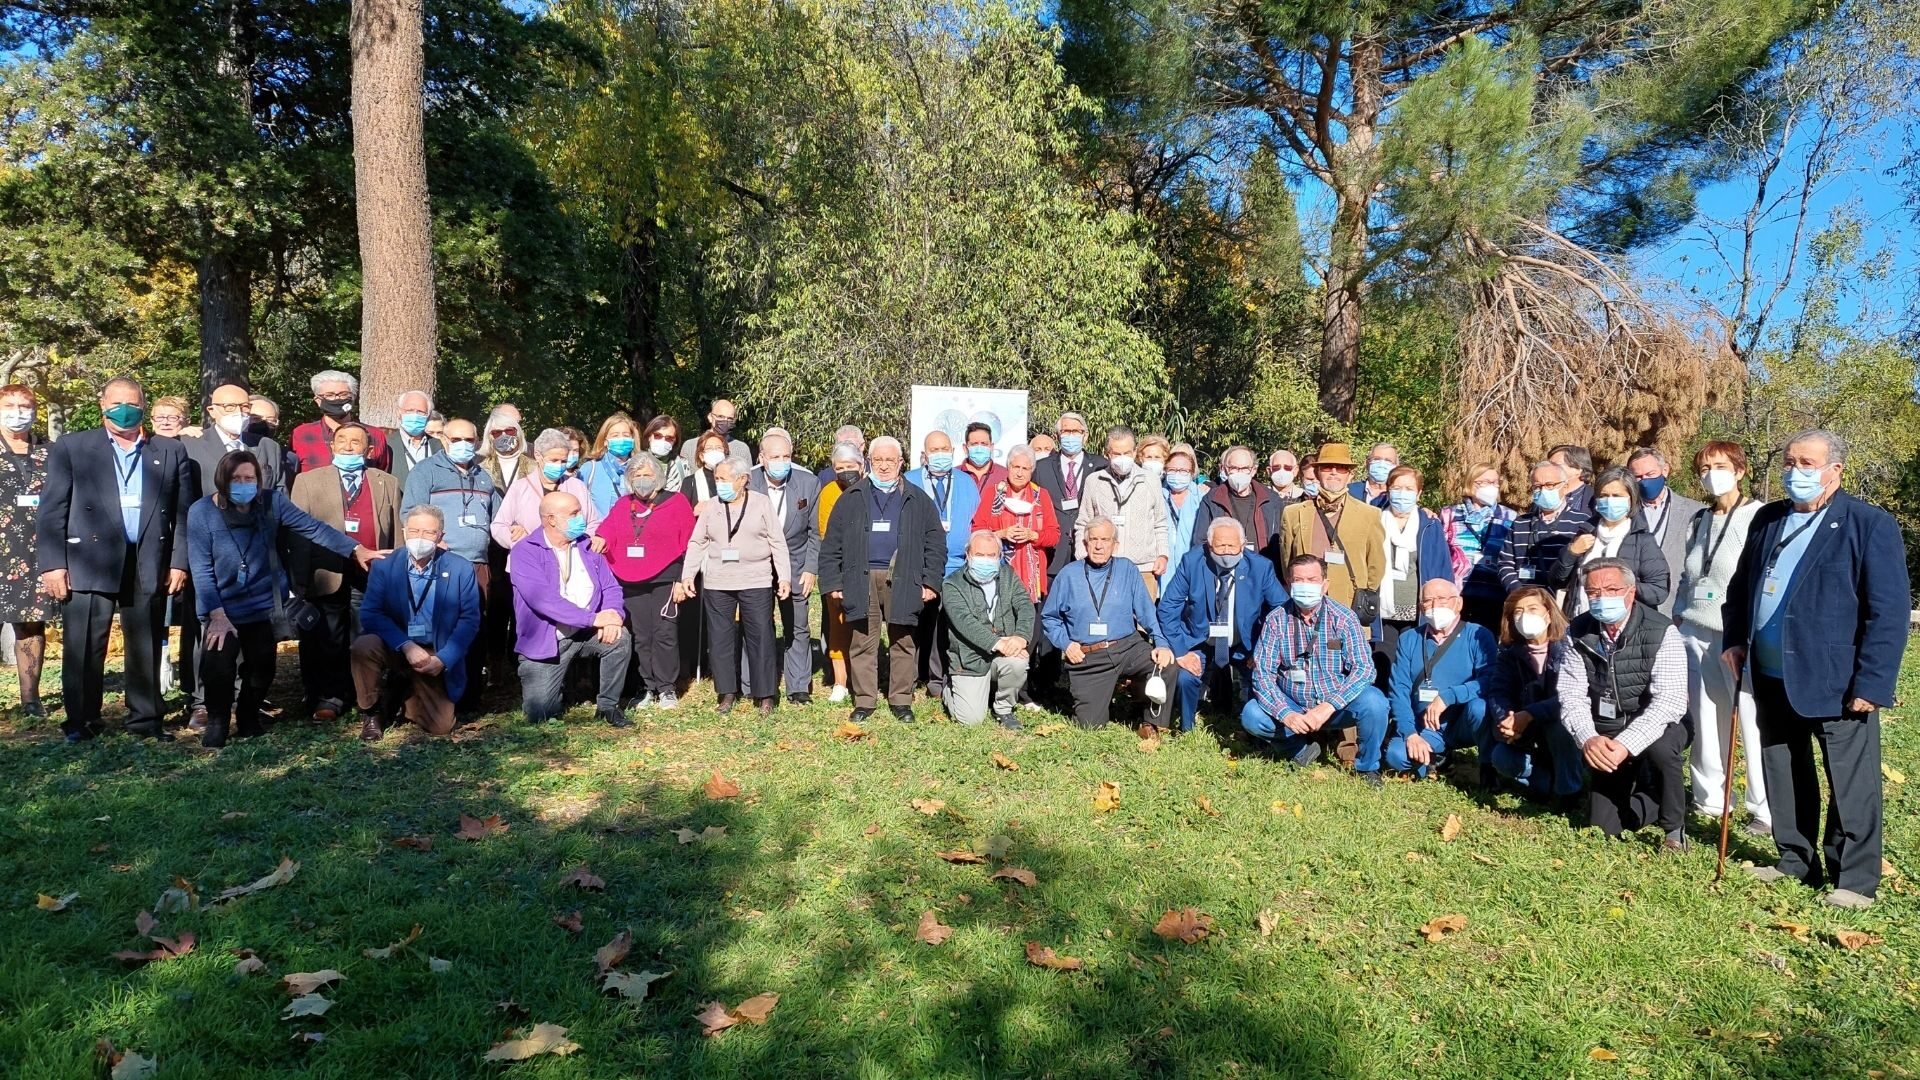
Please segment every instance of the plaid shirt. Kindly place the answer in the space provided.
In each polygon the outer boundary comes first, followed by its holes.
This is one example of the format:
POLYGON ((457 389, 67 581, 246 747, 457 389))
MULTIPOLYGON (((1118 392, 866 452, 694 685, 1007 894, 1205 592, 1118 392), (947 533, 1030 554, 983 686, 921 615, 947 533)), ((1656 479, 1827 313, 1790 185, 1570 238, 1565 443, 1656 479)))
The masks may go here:
POLYGON ((1330 599, 1323 599, 1310 618, 1303 617, 1292 599, 1272 611, 1265 620, 1253 656, 1252 678, 1254 693, 1262 706, 1276 721, 1290 713, 1301 713, 1325 701, 1340 710, 1353 702, 1374 679, 1375 671, 1368 638, 1351 609, 1330 599), (1294 679, 1290 672, 1304 668, 1305 679, 1294 679))
MULTIPOLYGON (((294 427, 286 447, 296 460, 300 471, 307 471, 332 465, 333 430, 322 419, 294 427)), ((368 427, 369 449, 366 455, 366 463, 368 467, 391 471, 391 452, 385 435, 376 428, 368 427)))

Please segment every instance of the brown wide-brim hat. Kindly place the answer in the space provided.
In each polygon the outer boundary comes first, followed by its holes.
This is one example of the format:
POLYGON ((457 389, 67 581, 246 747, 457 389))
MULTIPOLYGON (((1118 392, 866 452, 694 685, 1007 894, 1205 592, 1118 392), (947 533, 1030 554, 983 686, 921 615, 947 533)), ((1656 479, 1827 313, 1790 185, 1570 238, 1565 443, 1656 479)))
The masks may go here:
POLYGON ((1321 446, 1316 459, 1316 465, 1329 465, 1355 467, 1356 463, 1353 459, 1350 446, 1344 443, 1326 443, 1321 446))

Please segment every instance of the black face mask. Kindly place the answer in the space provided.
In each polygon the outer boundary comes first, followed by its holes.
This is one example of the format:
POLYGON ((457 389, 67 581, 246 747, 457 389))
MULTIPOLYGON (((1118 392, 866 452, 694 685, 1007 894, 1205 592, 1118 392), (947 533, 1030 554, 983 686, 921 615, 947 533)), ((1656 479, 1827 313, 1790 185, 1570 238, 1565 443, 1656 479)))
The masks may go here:
POLYGON ((321 410, 324 414, 335 419, 340 419, 349 415, 353 409, 353 403, 349 400, 337 400, 320 399, 318 403, 321 410))
POLYGON ((857 470, 836 471, 835 477, 843 489, 850 488, 862 478, 863 473, 857 470))
POLYGON ((261 418, 250 419, 247 430, 257 438, 272 438, 276 430, 275 425, 261 418))

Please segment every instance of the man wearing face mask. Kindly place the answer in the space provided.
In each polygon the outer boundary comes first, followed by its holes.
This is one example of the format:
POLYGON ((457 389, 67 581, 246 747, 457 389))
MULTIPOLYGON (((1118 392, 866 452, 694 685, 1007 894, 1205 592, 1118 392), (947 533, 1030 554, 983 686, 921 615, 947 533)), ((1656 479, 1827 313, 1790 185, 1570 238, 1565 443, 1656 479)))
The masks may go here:
POLYGON ((1361 477, 1349 485, 1349 494, 1378 508, 1384 508, 1388 501, 1388 481, 1392 471, 1400 464, 1400 457, 1396 447, 1388 443, 1377 443, 1370 449, 1365 469, 1361 477))
POLYGON ((576 657, 598 661, 597 716, 615 729, 632 726, 620 706, 632 647, 624 624, 622 587, 603 556, 589 544, 588 523, 580 499, 569 490, 554 490, 541 497, 538 509, 540 527, 520 539, 511 550, 509 565, 524 715, 535 723, 558 717, 563 710, 566 674, 576 657))
POLYGON ((403 717, 431 735, 448 735, 455 727, 456 703, 465 693, 468 657, 480 634, 481 599, 472 561, 443 548, 445 515, 432 504, 413 505, 405 517, 405 558, 384 558, 372 566, 360 612, 364 632, 351 646, 351 665, 363 740, 377 741, 390 723, 403 717), (399 691, 383 695, 382 687, 392 672, 401 676, 399 691))
MULTIPOLYGON (((788 703, 804 705, 811 701, 812 653, 809 631, 809 603, 817 582, 821 533, 817 509, 819 486, 812 473, 794 469, 792 437, 785 429, 775 427, 762 436, 759 465, 748 478, 749 489, 767 497, 774 516, 784 534, 789 566, 790 594, 776 602, 782 631, 777 644, 788 703)), ((748 694, 760 696, 763 692, 749 680, 748 694)))
POLYGON ((399 395, 395 406, 400 418, 396 428, 382 429, 381 433, 392 450, 390 471, 404 490, 411 471, 443 448, 441 441, 429 434, 428 427, 434 412, 432 398, 424 390, 410 390, 399 395))
POLYGON ((1136 435, 1130 428, 1119 426, 1109 429, 1105 444, 1107 467, 1091 476, 1086 485, 1084 513, 1076 523, 1075 548, 1081 559, 1087 554, 1084 522, 1100 516, 1110 520, 1118 531, 1115 554, 1138 568, 1151 599, 1159 596, 1159 577, 1167 568, 1167 510, 1158 479, 1141 470, 1135 458, 1136 435))
POLYGON ((280 435, 280 409, 276 402, 259 394, 251 394, 248 403, 249 421, 247 427, 248 433, 259 439, 275 442, 281 449, 280 459, 270 467, 276 472, 277 478, 273 488, 290 491, 293 478, 299 471, 299 463, 280 435))
POLYGON ((1907 638, 1911 594, 1900 530, 1891 515, 1842 491, 1847 446, 1837 433, 1812 429, 1791 438, 1783 455, 1785 497, 1756 512, 1723 605, 1725 664, 1735 677, 1748 679, 1753 691, 1777 863, 1752 870, 1763 883, 1795 878, 1813 889, 1832 884, 1826 903, 1855 910, 1872 904, 1881 875, 1883 809, 1879 710, 1891 704, 1907 638), (1813 846, 1820 830, 1821 791, 1812 753, 1817 739, 1833 799, 1827 808, 1824 853, 1813 846))
MULTIPOLYGON (((746 475, 753 467, 751 447, 743 440, 732 437, 738 421, 738 410, 736 404, 726 399, 715 399, 711 404, 707 417, 707 429, 718 434, 727 441, 726 459, 735 462, 740 476, 746 475)), ((680 449, 680 457, 690 468, 703 467, 710 470, 716 465, 697 460, 700 439, 697 435, 684 441, 680 449)))
POLYGON ((1353 466, 1350 448, 1344 443, 1327 443, 1320 448, 1315 464, 1321 487, 1316 499, 1287 506, 1282 513, 1279 547, 1283 562, 1290 563, 1297 554, 1313 554, 1326 565, 1326 594, 1354 612, 1363 625, 1371 626, 1380 609, 1380 589, 1387 569, 1384 527, 1378 509, 1350 493, 1348 482, 1353 466))
MULTIPOLYGON (((1039 459, 1035 469, 1034 481, 1047 491, 1051 498, 1063 539, 1078 536, 1077 522, 1090 477, 1107 466, 1105 458, 1084 449, 1088 428, 1084 418, 1080 413, 1064 412, 1055 425, 1059 451, 1052 456, 1039 459)), ((1053 550, 1049 570, 1050 577, 1056 577, 1076 556, 1075 544, 1061 543, 1053 550)))
POLYGON ((1239 522, 1248 545, 1272 562, 1277 558, 1280 546, 1279 536, 1287 503, 1269 487, 1255 483, 1256 460, 1252 449, 1241 444, 1230 448, 1221 458, 1221 472, 1225 481, 1208 490, 1199 507, 1190 541, 1193 548, 1204 547, 1214 521, 1222 517, 1230 517, 1239 522))
MULTIPOLYGON (((331 369, 313 375, 310 386, 321 415, 317 420, 295 427, 289 436, 287 445, 301 472, 328 467, 332 462, 334 437, 341 425, 355 419, 358 380, 349 373, 331 369)), ((368 466, 385 471, 391 468, 391 453, 385 435, 376 429, 364 428, 368 442, 365 456, 368 466)))
POLYGON ((1496 658, 1496 644, 1490 630, 1461 620, 1463 604, 1458 587, 1448 578, 1432 578, 1420 586, 1420 623, 1400 633, 1389 680, 1393 737, 1385 748, 1385 767, 1425 777, 1435 766, 1443 766, 1447 752, 1479 744, 1488 711, 1484 691, 1496 658))
MULTIPOLYGON (((299 539, 289 544, 288 574, 296 594, 303 594, 324 616, 318 625, 300 638, 300 664, 309 709, 315 722, 330 722, 341 716, 351 692, 350 645, 360 634, 358 611, 367 579, 365 572, 352 560, 299 539)), ((367 465, 368 431, 352 420, 335 429, 332 464, 302 471, 293 484, 293 505, 319 521, 341 531, 365 548, 383 553, 394 548, 400 535, 400 488, 389 472, 367 465)))
POLYGON ((1592 518, 1592 501, 1596 493, 1592 483, 1595 473, 1595 466, 1591 452, 1587 447, 1574 444, 1563 444, 1552 448, 1546 459, 1559 465, 1567 472, 1567 482, 1564 492, 1564 504, 1570 516, 1586 519, 1592 518))
POLYGON ((1232 688, 1216 687, 1216 701, 1245 700, 1251 693, 1251 659, 1257 635, 1268 614, 1287 599, 1269 559, 1247 549, 1244 531, 1235 518, 1219 516, 1209 528, 1204 545, 1191 548, 1170 576, 1158 604, 1158 616, 1179 669, 1177 690, 1182 732, 1192 730, 1203 690, 1222 673, 1232 672, 1232 688))
POLYGON ((98 398, 103 428, 72 432, 55 442, 49 452, 35 526, 41 589, 60 607, 65 632, 62 667, 65 735, 70 742, 99 735, 108 637, 117 611, 125 643, 126 730, 138 736, 165 739, 159 675, 167 599, 185 590, 189 554, 183 530, 197 491, 187 451, 177 440, 145 438, 145 393, 138 382, 125 377, 108 380, 98 398))
MULTIPOLYGON (((906 482, 926 492, 935 505, 944 535, 946 558, 941 573, 942 580, 964 567, 971 528, 982 494, 971 478, 957 470, 952 441, 946 432, 935 428, 923 438, 922 467, 905 473, 906 482)), ((940 603, 938 596, 927 603, 916 629, 916 645, 922 667, 919 677, 925 684, 930 697, 943 698, 946 690, 945 669, 947 628, 939 613, 940 603)))
POLYGON ((1074 704, 1075 723, 1082 728, 1097 729, 1109 722, 1114 693, 1123 680, 1133 680, 1135 696, 1147 702, 1144 718, 1135 731, 1144 740, 1167 728, 1172 701, 1172 683, 1175 677, 1174 656, 1166 644, 1152 597, 1135 565, 1114 553, 1117 547, 1115 524, 1102 516, 1088 522, 1083 532, 1088 555, 1061 573, 1050 590, 1041 617, 1042 630, 1064 660, 1074 704))
MULTIPOLYGON (((472 420, 452 419, 443 426, 443 448, 411 470, 403 489, 402 504, 411 507, 429 505, 440 511, 446 551, 467 561, 472 569, 483 608, 489 608, 481 624, 482 641, 492 639, 488 632, 494 571, 489 559, 490 527, 502 504, 502 495, 479 459, 480 436, 472 420)), ((479 690, 484 684, 486 649, 476 649, 464 683, 470 692, 460 703, 463 714, 472 712, 479 705, 479 690)))
POLYGON ((946 547, 937 507, 925 491, 901 480, 903 453, 899 440, 883 435, 870 445, 870 475, 848 487, 834 505, 820 552, 820 588, 840 603, 850 634, 847 663, 854 703, 853 720, 862 721, 873 713, 879 697, 879 650, 883 628, 889 641, 888 703, 894 716, 902 722, 914 722, 912 705, 917 667, 916 626, 938 594, 946 561, 946 547))
POLYGON ((1555 573, 1564 551, 1574 538, 1585 532, 1589 517, 1569 511, 1563 493, 1571 478, 1566 467, 1551 461, 1541 461, 1531 469, 1530 508, 1514 519, 1506 542, 1499 554, 1499 577, 1508 594, 1525 585, 1547 586, 1555 573))
POLYGON ((1316 555, 1305 553, 1293 556, 1287 566, 1289 599, 1269 613, 1255 645, 1251 674, 1253 695, 1241 711, 1241 727, 1280 756, 1302 766, 1320 759, 1324 734, 1349 727, 1358 729, 1354 771, 1373 788, 1381 787, 1381 754, 1389 719, 1389 704, 1373 683, 1376 675, 1366 631, 1350 609, 1326 596, 1326 566, 1316 555))
POLYGON ((992 429, 986 423, 972 422, 967 425, 964 435, 964 460, 960 462, 960 470, 974 482, 977 491, 983 494, 1007 478, 1007 468, 994 460, 993 447, 994 443, 992 429))
POLYGON ((1001 544, 991 531, 980 529, 970 533, 964 566, 947 577, 942 585, 943 605, 951 630, 947 646, 947 684, 944 704, 950 717, 961 724, 978 725, 990 715, 1009 731, 1021 728, 1014 712, 1027 677, 1036 618, 1034 602, 1013 571, 1001 558, 1001 544))
MULTIPOLYGON (((1627 459, 1627 468, 1634 478, 1641 499, 1636 518, 1658 544, 1668 567, 1670 581, 1678 581, 1685 568, 1689 525, 1706 504, 1677 493, 1669 484, 1670 467, 1659 450, 1643 447, 1633 451, 1627 459)), ((1677 609, 1677 590, 1662 600, 1658 608, 1664 613, 1671 614, 1677 609)))
POLYGON ((1290 450, 1275 450, 1269 457, 1268 472, 1270 489, 1285 503, 1297 501, 1306 496, 1304 490, 1298 482, 1299 470, 1297 457, 1290 450))
POLYGON ((1664 834, 1663 851, 1684 851, 1686 806, 1685 773, 1688 660, 1679 631, 1651 606, 1637 603, 1634 569, 1619 559, 1599 559, 1583 567, 1584 589, 1591 606, 1569 624, 1570 657, 1560 670, 1558 689, 1563 723, 1589 768, 1589 822, 1612 838, 1657 822, 1664 834))

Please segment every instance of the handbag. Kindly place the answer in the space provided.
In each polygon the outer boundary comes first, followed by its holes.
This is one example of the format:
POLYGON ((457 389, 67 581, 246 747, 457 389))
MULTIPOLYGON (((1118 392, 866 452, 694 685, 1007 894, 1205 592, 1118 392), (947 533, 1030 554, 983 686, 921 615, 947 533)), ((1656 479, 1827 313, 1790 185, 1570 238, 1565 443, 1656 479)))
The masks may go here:
POLYGON ((1354 587, 1351 609, 1363 627, 1369 627, 1378 620, 1380 612, 1380 594, 1378 589, 1363 589, 1358 586, 1351 561, 1335 527, 1327 517, 1324 511, 1316 504, 1314 508, 1331 542, 1342 554, 1342 565, 1354 587))
POLYGON ((318 627, 322 620, 322 613, 317 606, 300 597, 293 595, 286 585, 277 588, 272 618, 276 641, 293 641, 318 627))

